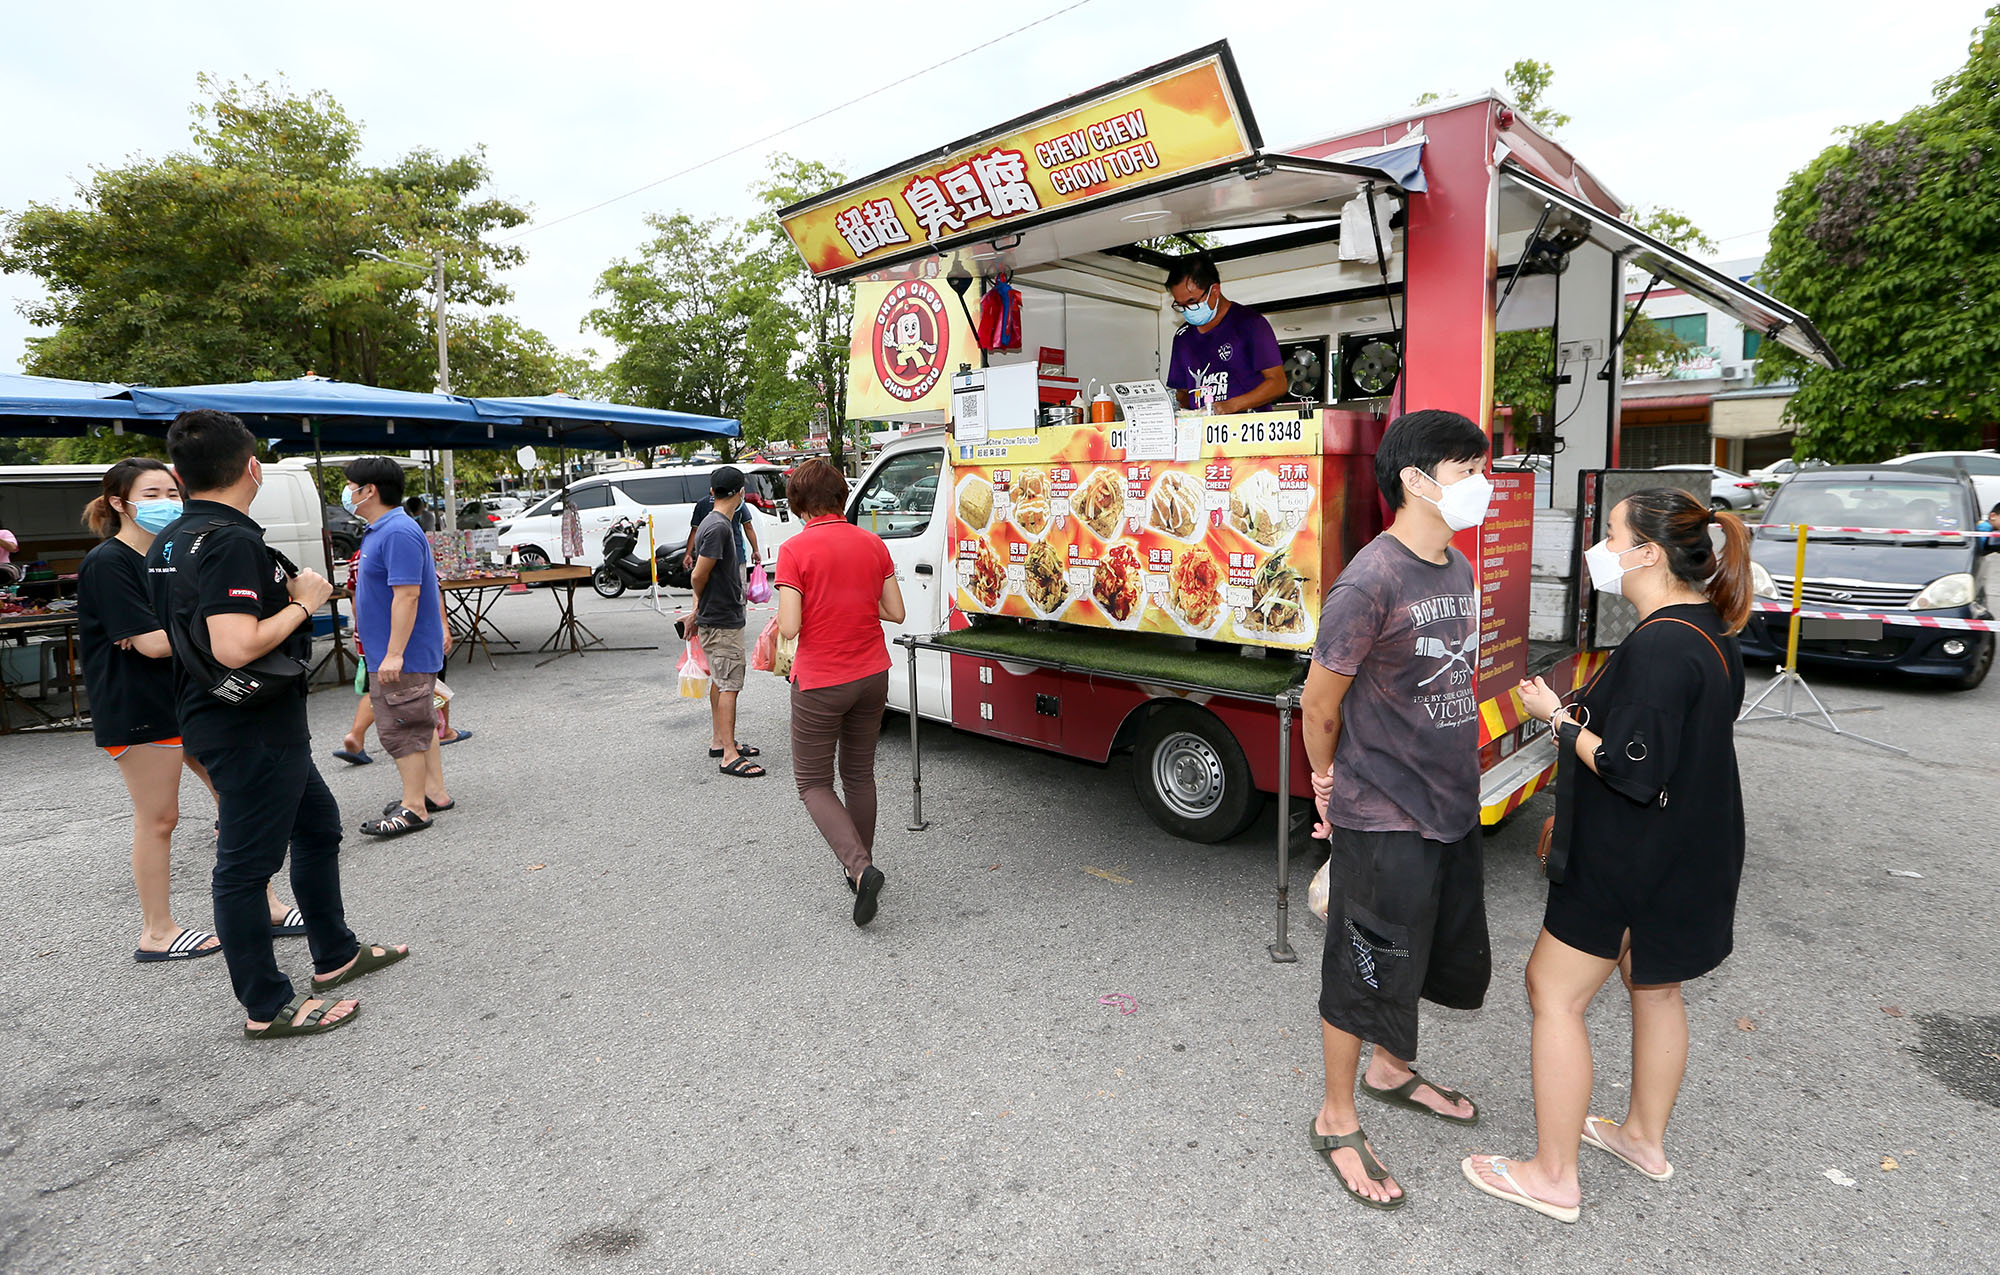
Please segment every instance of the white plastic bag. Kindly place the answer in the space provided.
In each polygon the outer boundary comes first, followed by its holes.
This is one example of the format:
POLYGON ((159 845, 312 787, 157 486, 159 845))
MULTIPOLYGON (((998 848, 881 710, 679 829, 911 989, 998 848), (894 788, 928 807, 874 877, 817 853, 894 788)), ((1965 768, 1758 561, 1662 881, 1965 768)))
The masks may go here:
POLYGON ((710 670, 698 638, 691 635, 688 640, 687 648, 679 665, 679 697, 698 700, 706 698, 709 694, 711 678, 710 670))
POLYGON ((1330 859, 1322 864, 1310 882, 1307 893, 1307 904, 1312 913, 1323 921, 1328 918, 1330 887, 1330 859))

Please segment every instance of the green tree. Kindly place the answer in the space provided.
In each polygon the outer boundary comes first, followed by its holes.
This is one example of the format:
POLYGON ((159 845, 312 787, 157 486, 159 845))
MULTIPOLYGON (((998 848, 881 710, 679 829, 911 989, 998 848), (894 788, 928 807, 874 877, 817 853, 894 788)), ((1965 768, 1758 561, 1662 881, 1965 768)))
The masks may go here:
POLYGON ((789 325, 796 352, 781 386, 771 386, 774 417, 782 421, 793 439, 805 435, 807 424, 816 420, 826 426, 830 460, 838 467, 845 467, 848 424, 846 412, 847 370, 853 309, 853 286, 815 280, 777 221, 778 209, 843 184, 845 174, 822 163, 780 153, 771 159, 769 177, 752 188, 765 210, 751 224, 780 281, 783 314, 773 319, 789 325))
POLYGON ((1947 450, 1976 446, 1979 427, 2000 418, 2000 198, 2000 5, 1988 10, 1960 71, 1934 85, 1933 99, 1893 121, 1857 125, 1790 179, 1777 198, 1774 226, 1759 283, 1812 316, 1843 364, 1826 370, 1771 342, 1764 345, 1758 378, 1794 377, 1800 384, 1786 411, 1798 428, 1796 454, 1837 462, 1870 462, 1907 450, 1947 450))
MULTIPOLYGON (((621 352, 605 370, 632 403, 736 419, 743 425, 743 447, 788 437, 799 423, 784 411, 786 399, 774 389, 787 376, 795 348, 776 266, 744 228, 726 219, 696 220, 680 213, 648 215, 654 234, 634 259, 617 259, 601 274, 595 294, 605 302, 587 315, 587 325, 617 343, 621 352)), ((729 440, 717 440, 725 460, 736 453, 729 440)))
POLYGON ((51 335, 30 338, 26 369, 35 374, 162 384, 294 377, 308 372, 400 388, 429 388, 433 382, 427 273, 360 257, 367 249, 426 264, 433 252, 448 255, 448 301, 459 307, 496 305, 509 297, 494 273, 523 259, 520 248, 493 243, 491 234, 525 222, 526 210, 480 194, 489 175, 482 151, 449 158, 421 149, 382 169, 360 164, 361 129, 329 95, 202 76, 192 114, 192 150, 97 170, 79 188, 74 206, 35 203, 0 219, 0 268, 36 276, 48 294, 22 311, 51 335))

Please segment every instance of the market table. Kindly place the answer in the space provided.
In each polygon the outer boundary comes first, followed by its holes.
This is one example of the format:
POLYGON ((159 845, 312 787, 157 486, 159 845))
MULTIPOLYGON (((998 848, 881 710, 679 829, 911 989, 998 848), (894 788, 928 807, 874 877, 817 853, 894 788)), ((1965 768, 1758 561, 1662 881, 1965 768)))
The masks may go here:
POLYGON ((558 619, 554 632, 533 652, 518 649, 498 653, 502 655, 550 654, 535 665, 539 668, 557 659, 573 654, 581 658, 587 648, 596 647, 606 651, 658 650, 658 646, 611 647, 577 618, 575 612, 575 596, 578 585, 592 577, 592 569, 579 565, 562 565, 517 572, 519 581, 526 585, 549 584, 557 597, 558 619))
POLYGON ((1267 948, 1273 962, 1290 963, 1298 959, 1288 940, 1291 818, 1291 723, 1300 703, 1302 664, 1293 660, 1245 660, 1232 653, 1167 650, 1133 645, 1127 635, 1072 629, 1051 633, 1010 626, 984 626, 926 637, 904 636, 893 640, 910 652, 908 660, 913 808, 909 831, 921 831, 929 826, 922 816, 921 749, 919 733, 917 651, 978 655, 1050 671, 1113 676, 1168 690, 1184 691, 1275 707, 1278 715, 1277 897, 1274 942, 1267 948))
POLYGON ((497 668, 490 644, 497 643, 512 647, 520 645, 497 628, 490 618, 489 611, 494 601, 521 579, 515 572, 498 575, 439 580, 439 585, 447 611, 447 622, 452 624, 454 642, 465 649, 468 665, 476 648, 487 655, 489 666, 497 668))
POLYGON ((30 701, 16 692, 0 676, 0 735, 30 729, 79 729, 89 724, 78 700, 77 634, 78 616, 71 612, 0 618, 0 639, 14 637, 23 646, 27 646, 29 638, 37 633, 59 633, 63 638, 65 671, 69 685, 70 713, 66 719, 51 714, 38 703, 30 701), (15 702, 41 721, 17 729, 8 725, 5 705, 15 702))
POLYGON ((347 686, 352 684, 355 675, 346 667, 350 663, 359 663, 359 657, 348 647, 346 634, 341 625, 339 603, 352 598, 352 593, 344 587, 334 587, 329 599, 328 611, 332 619, 330 648, 310 669, 307 680, 309 693, 335 686, 347 686), (321 679, 320 674, 330 663, 333 667, 333 676, 329 679, 321 679))

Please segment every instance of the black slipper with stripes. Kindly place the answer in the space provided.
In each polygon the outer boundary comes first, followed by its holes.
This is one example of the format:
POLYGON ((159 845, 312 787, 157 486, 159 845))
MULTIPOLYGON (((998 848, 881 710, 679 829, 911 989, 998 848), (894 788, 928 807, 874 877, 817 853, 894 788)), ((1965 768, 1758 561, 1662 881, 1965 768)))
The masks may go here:
POLYGON ((168 948, 162 951, 135 950, 135 962, 150 963, 196 959, 220 954, 222 950, 220 942, 208 947, 200 946, 214 937, 211 932, 184 928, 171 942, 168 948))

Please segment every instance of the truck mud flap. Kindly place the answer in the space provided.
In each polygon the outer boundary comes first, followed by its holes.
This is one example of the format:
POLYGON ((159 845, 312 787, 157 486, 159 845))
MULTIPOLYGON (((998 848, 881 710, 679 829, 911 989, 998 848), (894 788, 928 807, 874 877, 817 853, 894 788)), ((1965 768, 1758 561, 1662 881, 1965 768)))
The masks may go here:
POLYGON ((1482 826, 1494 825, 1553 781, 1557 758, 1556 743, 1552 736, 1545 733, 1518 748, 1482 774, 1480 796, 1482 826))

